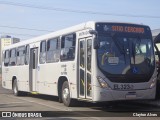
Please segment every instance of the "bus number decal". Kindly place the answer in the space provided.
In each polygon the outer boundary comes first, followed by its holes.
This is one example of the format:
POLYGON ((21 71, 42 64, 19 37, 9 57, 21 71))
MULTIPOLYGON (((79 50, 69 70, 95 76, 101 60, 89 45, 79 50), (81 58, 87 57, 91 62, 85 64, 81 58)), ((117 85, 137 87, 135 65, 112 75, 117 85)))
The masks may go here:
POLYGON ((67 65, 65 64, 63 65, 61 65, 61 71, 62 69, 61 75, 67 75, 67 65))
POLYGON ((130 90, 134 88, 134 86, 129 84, 119 84, 121 85, 117 84, 114 84, 114 89, 117 90, 130 90))

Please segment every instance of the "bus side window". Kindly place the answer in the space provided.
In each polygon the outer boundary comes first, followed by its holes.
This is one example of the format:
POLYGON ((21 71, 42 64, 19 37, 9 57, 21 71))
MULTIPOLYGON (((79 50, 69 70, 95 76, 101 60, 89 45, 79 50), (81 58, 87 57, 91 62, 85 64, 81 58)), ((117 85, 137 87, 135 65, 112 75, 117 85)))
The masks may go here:
POLYGON ((25 61, 25 46, 21 46, 23 47, 18 47, 17 52, 17 65, 24 65, 25 61))
POLYGON ((16 49, 14 48, 15 49, 11 49, 10 52, 10 61, 9 62, 10 66, 15 66, 16 64, 16 49))
POLYGON ((61 56, 60 54, 61 61, 67 61, 74 60, 75 56, 75 49, 76 39, 76 35, 74 34, 68 34, 70 35, 63 36, 61 42, 61 56))
POLYGON ((6 50, 4 56, 4 66, 8 66, 9 64, 9 50, 6 50))
POLYGON ((53 62, 58 62, 60 57, 60 53, 59 49, 60 47, 59 42, 59 38, 54 38, 47 41, 47 57, 46 62, 50 63, 53 62))
POLYGON ((40 44, 40 53, 39 60, 40 64, 44 64, 46 61, 46 41, 42 41, 40 44))
POLYGON ((29 63, 29 45, 26 45, 25 52, 25 65, 28 65, 29 63))

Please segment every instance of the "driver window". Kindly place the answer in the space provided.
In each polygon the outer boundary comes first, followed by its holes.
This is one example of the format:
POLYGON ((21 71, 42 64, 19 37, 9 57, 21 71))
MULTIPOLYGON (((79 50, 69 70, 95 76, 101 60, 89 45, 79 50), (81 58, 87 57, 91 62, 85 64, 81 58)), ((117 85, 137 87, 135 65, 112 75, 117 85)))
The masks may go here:
POLYGON ((63 36, 61 42, 61 57, 60 55, 61 61, 67 61, 74 60, 75 56, 75 49, 76 39, 76 35, 74 34, 68 34, 70 35, 63 36))

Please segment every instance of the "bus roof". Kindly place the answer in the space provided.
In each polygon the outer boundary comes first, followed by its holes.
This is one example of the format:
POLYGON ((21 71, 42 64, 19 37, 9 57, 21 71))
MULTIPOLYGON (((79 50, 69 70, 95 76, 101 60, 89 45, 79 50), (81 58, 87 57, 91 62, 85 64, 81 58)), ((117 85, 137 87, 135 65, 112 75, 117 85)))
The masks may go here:
POLYGON ((147 26, 142 24, 129 23, 121 22, 105 21, 87 21, 89 22, 82 23, 78 25, 77 25, 67 28, 60 30, 54 32, 54 31, 48 34, 47 34, 40 36, 35 37, 30 39, 19 42, 8 46, 4 47, 4 50, 16 47, 25 45, 36 42, 49 39, 55 37, 56 37, 67 34, 71 33, 85 29, 90 28, 90 29, 94 29, 95 22, 96 23, 116 23, 129 24, 140 25, 147 26))

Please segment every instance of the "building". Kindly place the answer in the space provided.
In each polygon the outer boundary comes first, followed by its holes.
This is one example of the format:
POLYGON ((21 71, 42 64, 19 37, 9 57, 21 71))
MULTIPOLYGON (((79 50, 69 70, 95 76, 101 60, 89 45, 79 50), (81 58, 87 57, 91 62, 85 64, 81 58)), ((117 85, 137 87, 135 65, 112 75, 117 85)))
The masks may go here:
POLYGON ((5 36, 1 36, 0 41, 0 66, 1 68, 2 56, 2 51, 4 47, 21 41, 20 40, 19 38, 14 38, 10 36, 6 35, 5 36))

